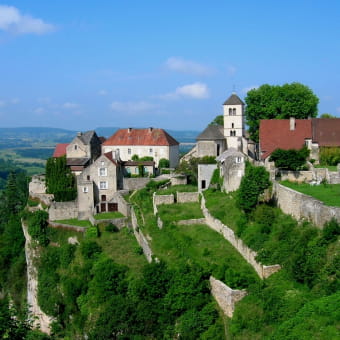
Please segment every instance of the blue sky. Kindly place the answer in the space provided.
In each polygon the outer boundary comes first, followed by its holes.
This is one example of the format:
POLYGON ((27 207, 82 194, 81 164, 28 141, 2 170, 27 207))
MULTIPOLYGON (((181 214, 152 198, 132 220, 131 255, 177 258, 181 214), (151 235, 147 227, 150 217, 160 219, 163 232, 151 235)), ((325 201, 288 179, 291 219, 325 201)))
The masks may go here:
POLYGON ((310 87, 320 99, 319 112, 340 116, 340 1, 334 1, 188 1, 140 1, 63 1, 21 0, 0 3, 0 127, 39 126, 58 127, 77 130, 86 130, 104 126, 133 127, 156 127, 181 130, 201 130, 217 115, 222 113, 222 103, 234 90, 243 99, 248 89, 265 84, 279 84, 300 82, 310 87))

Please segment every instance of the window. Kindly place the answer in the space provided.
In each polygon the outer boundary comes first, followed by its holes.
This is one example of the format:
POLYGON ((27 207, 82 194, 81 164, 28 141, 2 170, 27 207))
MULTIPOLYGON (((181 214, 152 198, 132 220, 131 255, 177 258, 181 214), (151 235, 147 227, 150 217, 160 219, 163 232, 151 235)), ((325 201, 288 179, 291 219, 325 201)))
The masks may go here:
POLYGON ((232 110, 233 112, 234 117, 236 114, 236 108, 233 108, 232 110))
POLYGON ((234 123, 230 124, 233 125, 230 127, 234 128, 234 123))
POLYGON ((103 190, 104 190, 108 189, 108 183, 105 181, 101 181, 100 184, 100 189, 103 190))
POLYGON ((220 154, 220 144, 217 144, 217 156, 221 155, 220 154))
POLYGON ((83 187, 83 191, 82 189, 83 193, 88 193, 88 187, 83 187))
POLYGON ((135 167, 135 174, 139 174, 139 171, 138 167, 135 167))
POLYGON ((151 147, 149 150, 149 154, 152 154, 153 153, 153 149, 151 147))
POLYGON ((233 109, 229 108, 229 115, 232 115, 232 110, 233 109))
POLYGON ((74 150, 77 150, 78 148, 78 146, 76 145, 74 145, 74 150))
POLYGON ((201 188, 204 189, 206 188, 206 182, 207 181, 203 180, 201 182, 201 188))
POLYGON ((104 167, 105 163, 104 161, 101 161, 101 166, 104 167))
POLYGON ((107 168, 99 168, 99 176, 107 176, 107 168))
POLYGON ((132 149, 128 148, 128 155, 131 155, 131 150, 132 149))
POLYGON ((87 175, 87 180, 90 181, 90 175, 87 175))
POLYGON ((236 157, 236 163, 242 163, 242 157, 236 157))

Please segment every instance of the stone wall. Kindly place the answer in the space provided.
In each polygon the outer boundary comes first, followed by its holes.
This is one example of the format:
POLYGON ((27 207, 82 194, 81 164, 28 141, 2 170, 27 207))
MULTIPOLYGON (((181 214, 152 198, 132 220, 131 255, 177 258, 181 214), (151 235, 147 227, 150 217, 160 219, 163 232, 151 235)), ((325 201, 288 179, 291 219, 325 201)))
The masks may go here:
POLYGON ((156 192, 154 192, 153 195, 153 204, 154 214, 155 216, 158 212, 157 206, 163 204, 173 204, 175 201, 174 196, 173 194, 167 195, 156 195, 156 192))
POLYGON ((134 234, 136 239, 138 243, 142 248, 145 256, 148 262, 151 263, 153 254, 151 249, 146 238, 143 234, 138 225, 138 223, 133 207, 131 210, 131 220, 134 234))
POLYGON ((288 180, 288 181, 301 183, 302 182, 311 182, 315 177, 313 173, 313 171, 287 171, 281 170, 280 172, 281 176, 281 180, 288 180))
POLYGON ((131 204, 126 201, 125 200, 123 196, 120 192, 116 192, 114 195, 113 199, 110 201, 113 203, 117 203, 118 205, 118 211, 122 213, 125 216, 129 217, 131 213, 131 204))
POLYGON ((187 183, 187 179, 186 175, 175 175, 170 178, 171 184, 172 186, 177 185, 186 185, 187 183))
POLYGON ((235 307, 236 302, 240 301, 243 297, 247 295, 247 290, 234 290, 222 282, 218 280, 211 276, 209 280, 211 288, 211 293, 226 316, 232 318, 235 307))
POLYGON ((48 212, 49 212, 49 220, 53 221, 57 220, 70 219, 77 219, 78 217, 78 208, 77 201, 71 201, 67 202, 52 202, 48 212))
POLYGON ((273 197, 277 204, 281 209, 285 213, 293 216, 296 220, 306 219, 308 220, 320 228, 323 228, 324 224, 329 221, 333 218, 340 222, 340 207, 332 207, 324 205, 321 201, 319 201, 312 197, 303 194, 286 187, 274 181, 273 186, 273 197))
POLYGON ((206 224, 206 222, 205 218, 201 218, 199 219, 193 219, 185 220, 181 220, 176 223, 178 225, 189 225, 202 224, 206 224))
POLYGON ((54 199, 54 195, 52 194, 40 194, 36 193, 34 194, 30 194, 30 197, 34 198, 38 198, 40 201, 41 202, 47 205, 47 206, 51 205, 51 204, 54 199))
POLYGON ((122 218, 109 219, 97 220, 92 217, 90 217, 90 221, 93 225, 97 225, 101 223, 110 223, 114 225, 119 229, 123 229, 122 228, 127 226, 128 222, 126 217, 122 218))
POLYGON ((177 203, 195 202, 199 202, 199 193, 197 192, 177 192, 177 199, 176 197, 177 203))
POLYGON ((205 206, 205 200, 202 196, 201 204, 202 210, 204 215, 206 219, 206 224, 212 229, 223 235, 223 237, 231 243, 235 248, 254 269, 261 279, 266 278, 281 268, 279 264, 269 266, 265 266, 258 262, 256 260, 257 253, 249 248, 243 241, 236 236, 233 230, 226 226, 220 221, 216 219, 210 214, 208 210, 205 206))
POLYGON ((205 190, 209 188, 213 173, 214 173, 215 169, 217 169, 217 164, 198 164, 198 190, 200 191, 205 190))
POLYGON ((145 187, 147 183, 152 179, 148 178, 124 178, 123 181, 123 188, 130 191, 135 190, 137 190, 145 187))
POLYGON ((87 228, 85 227, 76 226, 72 225, 59 223, 51 221, 49 221, 49 226, 53 228, 69 230, 73 230, 72 231, 85 233, 85 232, 87 228))
POLYGON ((29 184, 29 193, 30 195, 39 194, 44 194, 46 193, 46 189, 45 176, 43 175, 33 175, 31 181, 29 184))

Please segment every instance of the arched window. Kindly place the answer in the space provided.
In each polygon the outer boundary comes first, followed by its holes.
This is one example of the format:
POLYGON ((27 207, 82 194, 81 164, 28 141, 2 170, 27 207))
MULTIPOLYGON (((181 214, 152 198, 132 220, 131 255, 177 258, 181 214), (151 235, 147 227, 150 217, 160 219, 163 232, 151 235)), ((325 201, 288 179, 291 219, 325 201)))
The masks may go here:
POLYGON ((236 108, 234 108, 232 109, 233 115, 236 115, 236 108))
POLYGON ((229 115, 232 115, 232 108, 229 108, 229 115))
POLYGON ((232 123, 232 128, 234 128, 234 123, 232 123))
POLYGON ((230 131, 230 136, 233 136, 233 131, 230 131))

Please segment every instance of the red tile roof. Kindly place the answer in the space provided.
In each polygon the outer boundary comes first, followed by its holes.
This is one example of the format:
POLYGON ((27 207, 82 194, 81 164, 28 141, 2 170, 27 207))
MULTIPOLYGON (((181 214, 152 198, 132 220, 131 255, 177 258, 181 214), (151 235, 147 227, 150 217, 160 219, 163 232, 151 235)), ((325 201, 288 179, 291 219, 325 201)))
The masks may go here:
POLYGON ((321 146, 340 146, 340 118, 333 118, 329 119, 323 118, 319 118, 317 119, 312 119, 313 138, 313 142, 317 143, 321 146))
POLYGON ((312 119, 295 119, 295 129, 290 131, 290 120, 288 119, 281 120, 277 119, 273 119, 271 120, 260 120, 260 129, 259 133, 261 156, 262 159, 266 159, 275 149, 280 148, 285 150, 292 149, 299 149, 305 145, 305 139, 312 139, 312 119))
POLYGON ((127 129, 121 129, 117 131, 109 138, 102 144, 107 146, 116 145, 134 145, 157 146, 169 146, 178 145, 179 143, 163 129, 154 128, 140 129, 136 129, 131 128, 127 129))
POLYGON ((111 161, 111 162, 117 166, 117 162, 116 161, 113 157, 113 155, 112 151, 108 152, 103 154, 111 161))
POLYGON ((56 158, 66 155, 66 149, 69 144, 67 143, 60 143, 56 145, 53 155, 54 158, 56 158))

